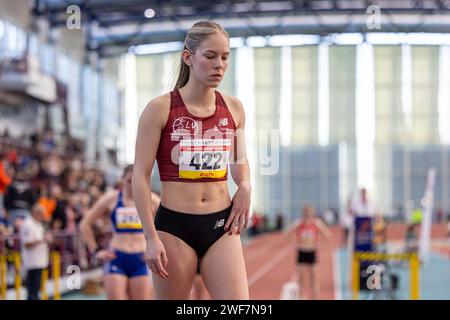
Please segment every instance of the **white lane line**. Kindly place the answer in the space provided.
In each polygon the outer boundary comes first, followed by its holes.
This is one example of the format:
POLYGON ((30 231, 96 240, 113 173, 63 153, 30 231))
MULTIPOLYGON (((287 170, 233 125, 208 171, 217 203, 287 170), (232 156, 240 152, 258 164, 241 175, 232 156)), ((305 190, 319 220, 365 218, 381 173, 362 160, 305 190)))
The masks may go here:
POLYGON ((248 278, 248 282, 249 288, 253 285, 258 281, 277 264, 286 256, 291 252, 292 248, 289 246, 283 250, 279 252, 275 256, 262 266, 248 278))
POLYGON ((339 251, 336 247, 336 250, 334 250, 333 259, 333 268, 334 276, 335 296, 335 300, 342 300, 341 281, 341 275, 339 251))
POLYGON ((266 253, 271 251, 275 248, 281 245, 284 245, 285 240, 281 240, 277 241, 273 241, 271 246, 262 245, 261 248, 256 248, 258 249, 248 252, 250 253, 245 254, 245 259, 246 263, 249 263, 264 255, 266 253))

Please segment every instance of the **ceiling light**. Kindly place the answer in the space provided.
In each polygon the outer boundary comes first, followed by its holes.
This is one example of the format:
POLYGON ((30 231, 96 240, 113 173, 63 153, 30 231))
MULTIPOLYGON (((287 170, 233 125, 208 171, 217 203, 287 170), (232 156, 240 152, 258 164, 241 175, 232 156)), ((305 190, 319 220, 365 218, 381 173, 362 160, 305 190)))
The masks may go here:
POLYGON ((150 19, 154 17, 155 15, 155 10, 151 8, 147 9, 146 9, 144 14, 146 18, 149 18, 150 19))

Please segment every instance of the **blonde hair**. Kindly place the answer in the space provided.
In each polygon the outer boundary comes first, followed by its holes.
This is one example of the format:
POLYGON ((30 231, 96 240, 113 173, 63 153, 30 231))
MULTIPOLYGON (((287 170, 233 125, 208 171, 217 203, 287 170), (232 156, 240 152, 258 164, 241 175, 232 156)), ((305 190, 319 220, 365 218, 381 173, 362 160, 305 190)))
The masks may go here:
MULTIPOLYGON (((219 24, 215 22, 206 20, 195 23, 187 33, 182 51, 187 50, 191 52, 191 53, 195 53, 196 50, 204 40, 212 34, 219 33, 224 35, 229 39, 229 35, 223 27, 219 24)), ((182 56, 180 59, 180 68, 177 80, 174 89, 178 89, 186 85, 189 79, 190 71, 189 66, 184 63, 182 56)))
POLYGON ((124 178, 129 172, 133 172, 134 165, 132 164, 127 165, 124 169, 122 174, 122 178, 124 178))

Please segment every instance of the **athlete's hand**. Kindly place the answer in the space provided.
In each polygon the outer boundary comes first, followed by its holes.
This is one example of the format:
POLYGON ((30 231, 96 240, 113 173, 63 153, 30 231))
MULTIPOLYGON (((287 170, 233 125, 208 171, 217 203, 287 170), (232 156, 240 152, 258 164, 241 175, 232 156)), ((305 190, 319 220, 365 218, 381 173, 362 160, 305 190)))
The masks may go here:
POLYGON ((156 237, 151 239, 147 240, 147 246, 146 250, 145 259, 149 268, 150 268, 152 272, 157 274, 164 279, 168 277, 169 275, 166 268, 168 261, 166 252, 163 244, 159 238, 156 237))
POLYGON ((99 250, 95 255, 96 259, 102 262, 105 262, 114 260, 116 257, 115 253, 112 250, 108 249, 101 249, 103 250, 99 250))
POLYGON ((251 201, 251 189, 250 185, 246 184, 241 184, 235 194, 232 201, 233 202, 231 214, 230 215, 225 226, 224 230, 229 232, 230 235, 234 233, 240 234, 241 230, 247 228, 249 218, 249 214, 251 201))

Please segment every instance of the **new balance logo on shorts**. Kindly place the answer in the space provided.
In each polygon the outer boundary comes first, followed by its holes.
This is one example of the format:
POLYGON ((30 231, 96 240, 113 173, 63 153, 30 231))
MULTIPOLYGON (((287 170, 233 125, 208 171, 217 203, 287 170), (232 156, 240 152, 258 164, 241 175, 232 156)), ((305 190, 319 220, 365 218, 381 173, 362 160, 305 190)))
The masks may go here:
POLYGON ((217 220, 213 229, 214 229, 214 230, 223 226, 225 221, 225 219, 220 219, 222 220, 217 220))

